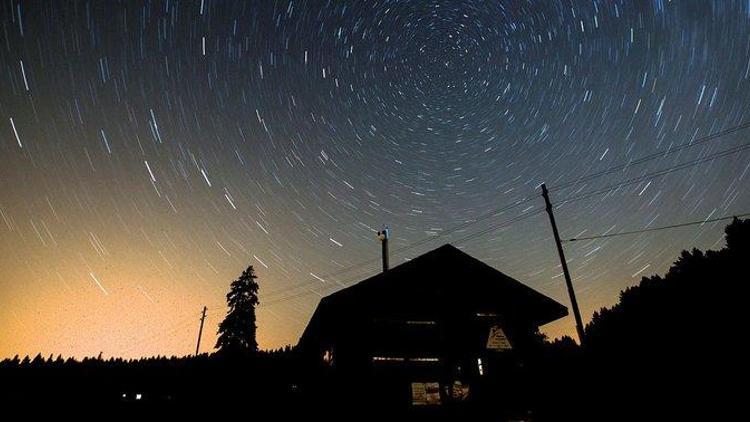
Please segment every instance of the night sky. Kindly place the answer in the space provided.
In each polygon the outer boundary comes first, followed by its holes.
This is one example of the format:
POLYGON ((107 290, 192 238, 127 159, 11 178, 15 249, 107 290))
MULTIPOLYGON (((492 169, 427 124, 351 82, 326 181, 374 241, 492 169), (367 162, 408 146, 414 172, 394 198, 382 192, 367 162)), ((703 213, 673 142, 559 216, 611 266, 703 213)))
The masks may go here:
MULTIPOLYGON (((539 184, 549 186, 562 238, 581 237, 716 218, 750 211, 750 151, 720 152, 745 144, 750 128, 705 141, 703 137, 750 122, 750 1, 574 1, 292 1, 94 2, 6 0, 0 6, 0 357, 29 354, 127 356, 192 354, 202 306, 209 308, 202 350, 211 349, 229 285, 249 264, 255 267, 261 285, 258 340, 262 349, 296 343, 320 297, 380 271, 380 246, 375 233, 386 224, 392 229, 392 266, 448 242, 564 304, 569 303, 539 184), (636 178, 702 158, 717 156, 660 177, 636 178), (579 177, 629 163, 601 176, 574 183, 579 177)), ((669 230, 565 244, 584 319, 617 301, 619 291, 648 275, 665 271, 682 248, 722 248, 724 221, 669 230)), ((551 338, 576 332, 570 316, 543 328, 551 338)))

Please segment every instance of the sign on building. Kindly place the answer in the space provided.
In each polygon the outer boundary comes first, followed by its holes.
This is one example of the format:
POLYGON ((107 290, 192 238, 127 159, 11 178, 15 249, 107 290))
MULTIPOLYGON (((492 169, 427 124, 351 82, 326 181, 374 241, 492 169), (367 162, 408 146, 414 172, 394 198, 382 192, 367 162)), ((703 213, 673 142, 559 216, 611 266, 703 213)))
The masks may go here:
POLYGON ((512 347, 501 326, 497 325, 493 325, 490 329, 486 348, 489 350, 503 351, 504 350, 511 350, 512 347))

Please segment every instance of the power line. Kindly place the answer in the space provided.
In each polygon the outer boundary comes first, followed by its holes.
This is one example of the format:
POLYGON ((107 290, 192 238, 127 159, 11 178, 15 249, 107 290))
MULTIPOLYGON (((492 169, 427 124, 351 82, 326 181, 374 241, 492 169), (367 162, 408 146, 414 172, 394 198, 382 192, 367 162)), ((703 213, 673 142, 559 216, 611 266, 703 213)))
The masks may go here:
MULTIPOLYGON (((456 240, 452 243, 457 244, 465 243, 478 237, 504 227, 510 226, 516 223, 528 219, 541 213, 545 210, 541 209, 528 214, 516 217, 499 224, 494 225, 480 231, 456 240)), ((295 294, 274 299, 260 303, 257 307, 259 309, 314 294, 322 295, 320 291, 312 290, 307 290, 295 294)), ((338 287, 346 288, 363 279, 361 277, 370 278, 378 273, 373 274, 361 274, 344 282, 336 282, 338 286, 329 284, 322 286, 323 288, 338 287)), ((412 243, 398 249, 401 252, 412 248, 416 246, 420 243, 424 243, 425 239, 412 243)), ((460 229, 461 226, 467 226, 479 221, 479 218, 476 221, 463 224, 452 229, 452 232, 460 229)), ((208 309, 213 310, 222 309, 226 307, 217 305, 216 307, 209 307, 208 309)), ((497 215, 499 211, 497 210, 487 215, 497 215)), ((433 236, 427 240, 431 240, 441 236, 433 236)), ((521 201, 521 203, 528 202, 531 198, 521 201)), ((511 209, 513 205, 502 208, 511 209)), ((298 285, 297 289, 304 286, 298 285)), ((369 261, 378 261, 376 259, 369 261)), ((319 283, 321 281, 315 280, 319 283)), ((276 290, 281 291, 282 289, 276 290)))
MULTIPOLYGON (((592 196, 620 187, 644 181, 653 178, 658 177, 708 161, 741 152, 750 148, 750 144, 743 144, 691 161, 629 180, 598 191, 590 192, 584 195, 592 196)), ((744 123, 701 138, 691 143, 684 144, 662 153, 657 153, 642 157, 638 159, 585 177, 589 180, 618 171, 628 166, 638 164, 697 145, 707 142, 750 127, 750 121, 744 123)), ((501 207, 472 220, 447 230, 435 236, 428 237, 393 250, 394 255, 429 242, 457 231, 535 199, 531 196, 505 206, 501 207)), ((372 259, 333 274, 340 274, 377 261, 377 259, 372 259)), ((581 179, 556 186, 556 191, 572 184, 580 183, 581 179)), ((490 232, 495 229, 489 229, 468 237, 466 241, 490 232)), ((580 197, 575 197, 562 203, 586 198, 580 197)))
MULTIPOLYGON (((746 144, 741 146, 730 148, 705 157, 654 172, 635 178, 626 180, 626 181, 611 185, 602 189, 585 193, 563 200, 560 205, 567 203, 574 202, 611 191, 617 188, 634 184, 658 177, 699 164, 704 162, 738 153, 750 148, 750 144, 746 144)), ((501 224, 481 231, 454 242, 458 243, 470 240, 505 226, 507 224, 501 224)), ((537 210, 535 212, 506 223, 514 223, 538 214, 544 210, 537 210)), ((704 222, 710 222, 709 219, 704 222)), ((582 238, 577 240, 583 240, 582 238)))
MULTIPOLYGON (((320 294, 320 292, 315 290, 310 289, 302 292, 296 293, 288 296, 284 296, 261 301, 257 308, 259 309, 277 304, 283 302, 312 294, 320 294)), ((314 281, 316 285, 326 288, 347 287, 357 280, 361 280, 361 277, 368 277, 375 274, 359 273, 361 274, 344 282, 337 281, 336 285, 330 284, 322 285, 319 279, 314 281)), ((215 305, 208 308, 210 316, 220 315, 226 311, 226 305, 215 305)), ((297 288, 305 287, 302 285, 298 285, 297 288)))
POLYGON ((198 316, 201 313, 191 312, 190 315, 163 329, 146 336, 130 344, 131 345, 120 352, 124 354, 131 351, 140 345, 155 339, 157 337, 164 337, 173 335, 178 329, 185 328, 194 322, 193 318, 198 316))
MULTIPOLYGON (((456 240, 452 243, 457 244, 464 243, 483 235, 532 217, 544 211, 540 209, 528 214, 520 216, 490 227, 456 240)), ((306 296, 313 294, 320 294, 320 292, 313 290, 308 290, 292 295, 279 298, 259 304, 258 308, 262 308, 266 306, 271 306, 280 303, 306 296)), ((356 277, 345 282, 337 282, 338 286, 329 285, 323 287, 341 287, 345 288, 350 286, 354 282, 361 280, 361 274, 360 277, 356 277)), ((370 277, 377 274, 364 275, 370 277)))
POLYGON ((718 152, 705 157, 653 172, 648 174, 610 185, 606 187, 597 190, 584 193, 561 201, 558 207, 566 203, 575 202, 594 196, 609 192, 616 189, 659 177, 709 161, 728 156, 750 149, 750 143, 718 152))
MULTIPOLYGON (((659 177, 709 161, 738 153, 750 148, 750 144, 744 144, 744 145, 733 147, 704 157, 650 173, 618 183, 610 185, 602 189, 585 193, 563 200, 558 206, 567 203, 580 201, 596 195, 607 193, 613 190, 659 177)), ((454 241, 457 244, 469 241, 498 229, 541 213, 544 210, 538 210, 534 212, 488 228, 454 241)), ((287 297, 281 297, 266 304, 271 305, 315 293, 315 291, 306 291, 287 297)), ((399 252, 412 248, 427 240, 421 240, 398 249, 399 252)), ((505 207, 500 208, 506 210, 529 201, 533 198, 528 198, 505 207)), ((499 210, 491 213, 486 214, 484 219, 488 218, 499 213, 499 210)), ((480 221, 480 218, 473 222, 468 222, 461 225, 465 227, 480 221)), ((434 236, 428 239, 431 240, 440 236, 434 236)), ((458 228, 453 228, 451 232, 458 230, 458 228)))
MULTIPOLYGON (((498 215, 504 212, 536 199, 532 197, 527 197, 522 199, 517 200, 512 203, 495 209, 476 218, 445 230, 433 236, 430 236, 402 246, 391 251, 392 254, 399 254, 448 235, 477 223, 498 215)), ((318 277, 326 279, 362 268, 366 266, 377 262, 381 258, 372 258, 318 277)), ((321 280, 312 278, 307 281, 296 285, 278 289, 266 294, 266 296, 273 296, 277 294, 284 293, 314 284, 318 284, 321 280)))
MULTIPOLYGON (((618 165, 553 187, 550 191, 557 190, 619 171, 633 165, 641 164, 656 158, 662 157, 691 147, 705 143, 750 127, 750 121, 720 131, 670 149, 664 152, 654 153, 623 164, 618 165)), ((399 254, 453 233, 536 199, 532 197, 527 197, 493 210, 474 219, 450 228, 435 235, 424 238, 392 250, 392 254, 399 254)), ((617 187, 621 187, 664 175, 707 161, 735 153, 750 148, 750 144, 744 144, 689 162, 684 163, 674 168, 663 170, 626 181, 626 182, 584 194, 591 196, 607 192, 617 187)), ((379 258, 372 258, 318 277, 325 279, 330 278, 359 269, 377 262, 379 258)), ((272 297, 318 283, 319 279, 314 277, 306 281, 296 285, 278 289, 265 294, 272 297)), ((560 205, 569 202, 586 199, 580 196, 562 202, 560 205)), ((272 300, 273 304, 278 300, 272 300)))
POLYGON ((443 237, 467 227, 495 216, 523 204, 525 204, 537 198, 528 197, 521 200, 519 200, 511 204, 498 208, 475 219, 441 232, 438 234, 406 245, 396 249, 392 252, 397 253, 405 251, 429 242, 435 239, 443 237))
MULTIPOLYGON (((592 196, 608 192, 612 190, 662 176, 709 161, 738 153, 750 148, 750 144, 743 145, 734 147, 694 160, 654 172, 635 178, 624 181, 596 191, 589 192, 564 200, 561 204, 582 200, 592 196)), ((458 244, 469 241, 501 228, 540 214, 544 210, 538 210, 534 212, 485 229, 454 241, 453 243, 458 244)), ((417 244, 430 240, 438 236, 422 240, 398 249, 399 252, 410 248, 417 244)), ((303 292, 288 298, 291 299, 303 296, 314 292, 303 292)), ((285 301, 287 299, 283 297, 269 303, 269 305, 285 301)), ((477 218, 477 221, 465 223, 461 226, 467 226, 479 221, 477 218)), ((519 203, 527 202, 533 198, 528 198, 519 203)), ((499 212, 495 211, 489 215, 494 215, 499 212)), ((746 123, 746 127, 750 127, 750 123, 746 123)), ((513 205, 505 208, 511 208, 516 205, 513 205)))
MULTIPOLYGON (((563 200, 558 207, 566 203, 575 202, 586 199, 593 196, 603 194, 622 187, 642 182, 654 178, 659 177, 709 161, 738 153, 750 148, 750 144, 744 144, 744 145, 733 147, 704 157, 650 173, 618 183, 609 186, 595 191, 588 192, 563 200)), ((454 241, 457 244, 469 241, 498 229, 541 213, 544 210, 538 210, 534 212, 488 228, 454 241)), ((265 304, 270 305, 305 296, 317 292, 313 291, 305 291, 294 295, 286 297, 280 297, 265 304)), ((431 240, 440 236, 433 236, 433 237, 412 243, 396 250, 399 252, 410 249, 427 240, 431 240)), ((500 209, 506 210, 531 200, 533 198, 527 198, 500 209)), ((495 211, 485 215, 483 220, 499 213, 499 211, 495 211)), ((459 225, 465 227, 482 220, 478 219, 477 220, 459 225)), ((458 230, 458 228, 453 228, 451 232, 458 230)), ((447 232, 441 235, 448 234, 447 232)))
MULTIPOLYGON (((571 242, 585 240, 590 240, 622 236, 648 232, 664 230, 714 222, 735 218, 750 216, 750 213, 735 214, 737 215, 719 217, 711 219, 682 223, 665 226, 630 231, 626 232, 606 234, 562 240, 564 242, 571 242)), ((472 240, 501 228, 511 226, 516 223, 533 217, 542 213, 544 209, 540 209, 528 214, 516 217, 499 224, 494 225, 454 241, 455 244, 465 243, 472 240)), ((319 292, 312 290, 308 290, 294 295, 275 299, 260 305, 259 308, 302 297, 319 292)), ((178 328, 185 325, 184 321, 173 326, 168 329, 170 335, 178 328)), ((343 287, 348 287, 349 283, 356 282, 359 278, 355 278, 344 283, 337 283, 343 287)), ((156 336, 153 335, 138 342, 141 343, 156 336)), ((328 285, 324 287, 336 287, 328 285)), ((133 347, 126 349, 129 351, 133 347)))
POLYGON ((618 171, 623 170, 631 166, 640 164, 696 146, 721 138, 725 136, 745 129, 750 128, 750 120, 743 123, 720 131, 674 147, 662 152, 653 153, 622 164, 611 167, 597 172, 582 176, 576 179, 556 185, 550 191, 562 189, 574 185, 592 180, 605 175, 611 174, 618 171))
MULTIPOLYGON (((491 217, 527 202, 534 198, 525 198, 509 205, 496 209, 473 220, 447 230, 437 235, 408 244, 394 251, 394 253, 402 252, 413 248, 427 242, 446 235, 491 217)), ((179 329, 187 326, 185 325, 193 321, 191 316, 164 329, 143 338, 130 345, 124 352, 129 352, 137 346, 151 340, 160 335, 171 335, 179 329)), ((493 226, 478 233, 473 234, 457 240, 455 243, 461 243, 521 220, 528 218, 541 212, 536 210, 536 212, 493 226)), ((320 292, 313 290, 308 290, 289 296, 284 296, 259 304, 258 309, 312 294, 320 294, 320 292)), ((377 259, 372 259, 323 276, 321 276, 326 278, 346 272, 354 270, 366 264, 377 261, 377 259)), ((346 287, 359 280, 362 274, 359 276, 344 282, 336 282, 338 286, 328 285, 323 287, 346 287)), ((221 314, 223 309, 225 309, 225 305, 217 305, 206 308, 211 311, 208 315, 216 315, 221 314)), ((277 294, 287 290, 304 287, 304 285, 298 285, 287 289, 279 289, 268 294, 277 294)), ((314 283, 319 283, 319 280, 315 280, 314 283)))
POLYGON ((520 216, 510 220, 497 225, 492 226, 459 239, 452 243, 458 244, 465 243, 479 237, 499 229, 510 226, 514 224, 532 217, 544 212, 544 209, 540 209, 525 215, 520 216))
MULTIPOLYGON (((662 176, 709 161, 738 153, 750 148, 750 144, 744 144, 727 149, 690 161, 623 181, 597 190, 584 193, 561 201, 558 207, 567 203, 580 201, 596 195, 607 193, 613 190, 662 176)), ((392 251, 394 254, 398 254, 445 236, 502 213, 518 206, 532 201, 535 197, 527 197, 491 211, 481 216, 446 230, 438 234, 405 245, 392 251)), ((470 241, 483 235, 541 213, 544 210, 538 210, 534 212, 485 229, 454 241, 457 244, 470 241)), ((675 151, 699 144, 750 127, 750 121, 742 124, 705 137, 691 144, 684 144, 670 151, 675 151)), ((373 258, 321 276, 324 279, 362 268, 379 260, 378 258, 373 258)), ((290 295, 276 298, 264 303, 265 307, 318 292, 313 289, 290 295)), ((304 283, 272 291, 269 295, 284 293, 319 283, 320 279, 312 279, 304 283)), ((596 175, 608 174, 636 163, 631 161, 630 163, 613 167, 607 170, 587 176, 592 178, 596 175)), ((638 164, 663 155, 666 153, 658 153, 636 160, 638 164)), ((566 183, 553 189, 558 190, 580 181, 566 183)))
POLYGON ((694 225, 703 224, 737 218, 750 216, 750 213, 740 214, 709 219, 682 223, 652 228, 647 228, 636 230, 617 233, 613 233, 596 235, 586 237, 572 238, 563 241, 565 242, 569 242, 607 238, 650 232, 671 229, 684 227, 694 225))

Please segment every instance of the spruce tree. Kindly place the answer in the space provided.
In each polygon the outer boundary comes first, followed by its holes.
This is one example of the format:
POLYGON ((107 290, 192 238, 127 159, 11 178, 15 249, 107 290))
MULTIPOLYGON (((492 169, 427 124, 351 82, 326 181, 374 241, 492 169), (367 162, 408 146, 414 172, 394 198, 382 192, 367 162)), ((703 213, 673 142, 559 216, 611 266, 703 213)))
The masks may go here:
POLYGON ((258 348, 256 337, 256 321, 255 306, 259 304, 258 293, 259 288, 253 266, 249 266, 238 279, 231 283, 230 290, 226 296, 227 300, 228 310, 226 317, 219 325, 217 343, 215 347, 221 352, 227 354, 244 354, 257 352, 258 348))

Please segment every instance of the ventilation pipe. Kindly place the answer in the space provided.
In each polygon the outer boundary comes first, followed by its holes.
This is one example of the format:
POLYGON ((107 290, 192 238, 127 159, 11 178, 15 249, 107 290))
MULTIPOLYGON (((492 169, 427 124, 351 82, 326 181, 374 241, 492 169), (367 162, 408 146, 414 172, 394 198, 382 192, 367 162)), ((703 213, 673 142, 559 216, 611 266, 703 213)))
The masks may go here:
POLYGON ((389 267, 388 241, 390 236, 390 230, 386 225, 382 230, 377 232, 378 237, 381 242, 382 250, 382 260, 383 272, 388 271, 389 267))

